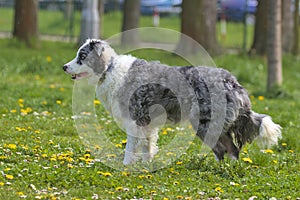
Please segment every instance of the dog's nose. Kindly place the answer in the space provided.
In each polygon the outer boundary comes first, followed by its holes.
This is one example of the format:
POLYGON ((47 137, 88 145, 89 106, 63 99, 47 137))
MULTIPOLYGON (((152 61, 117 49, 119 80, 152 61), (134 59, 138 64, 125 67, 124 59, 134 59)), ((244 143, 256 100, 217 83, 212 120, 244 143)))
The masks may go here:
POLYGON ((68 67, 67 65, 64 65, 63 68, 64 71, 66 71, 68 67))

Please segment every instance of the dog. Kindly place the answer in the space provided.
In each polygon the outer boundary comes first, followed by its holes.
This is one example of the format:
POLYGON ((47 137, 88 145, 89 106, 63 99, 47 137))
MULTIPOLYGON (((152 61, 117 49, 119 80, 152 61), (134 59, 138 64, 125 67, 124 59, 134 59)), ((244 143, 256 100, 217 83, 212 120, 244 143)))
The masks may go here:
POLYGON ((244 145, 251 142, 255 139, 267 148, 277 144, 281 136, 281 126, 273 122, 270 116, 257 113, 251 110, 251 103, 246 90, 241 86, 233 75, 224 69, 204 66, 168 66, 157 61, 148 61, 129 55, 119 55, 105 41, 96 39, 88 39, 79 49, 75 58, 63 66, 63 70, 75 80, 87 78, 96 81, 96 97, 101 101, 105 108, 114 118, 127 134, 127 140, 123 165, 135 164, 142 157, 143 161, 151 161, 158 151, 157 141, 159 128, 163 125, 164 120, 175 124, 184 121, 189 121, 197 136, 212 149, 217 160, 223 160, 226 153, 234 160, 239 159, 239 153, 244 145), (221 128, 217 128, 221 123, 221 128))

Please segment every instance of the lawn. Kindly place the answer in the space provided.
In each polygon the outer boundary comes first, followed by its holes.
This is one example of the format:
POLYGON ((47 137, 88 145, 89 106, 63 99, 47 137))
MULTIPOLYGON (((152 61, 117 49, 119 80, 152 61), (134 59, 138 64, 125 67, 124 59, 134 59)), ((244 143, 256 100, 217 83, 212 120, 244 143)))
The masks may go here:
MULTIPOLYGON (((218 199, 248 199, 255 196, 259 199, 268 199, 272 197, 279 199, 300 199, 300 144, 299 123, 300 93, 299 89, 300 79, 300 65, 299 58, 286 55, 283 60, 284 83, 281 91, 277 98, 269 98, 265 92, 266 84, 266 64, 263 58, 240 55, 224 55, 213 58, 218 66, 230 70, 248 90, 253 104, 253 108, 256 112, 270 114, 275 121, 283 127, 283 137, 278 146, 268 150, 261 152, 255 143, 244 147, 238 161, 231 161, 227 158, 222 162, 216 162, 212 152, 203 155, 201 142, 196 138, 190 143, 188 150, 175 161, 163 168, 152 172, 145 170, 134 172, 125 168, 120 171, 103 164, 79 138, 72 116, 72 95, 74 83, 62 70, 62 65, 74 57, 76 50, 75 45, 71 43, 51 42, 43 41, 38 49, 28 49, 13 40, 7 39, 0 39, 0 71, 1 75, 0 84, 0 199, 140 199, 218 199)), ((97 115, 97 119, 103 131, 115 148, 121 151, 125 148, 126 137, 104 110, 100 102, 93 101, 97 115)), ((131 52, 140 57, 150 59, 157 59, 168 64, 187 64, 181 59, 166 52, 147 50, 131 52)), ((161 132, 159 141, 162 146, 179 131, 174 127, 166 127, 161 132)), ((111 28, 105 37, 118 32, 115 28, 111 28)), ((106 15, 107 23, 110 17, 114 18, 119 14, 106 15)), ((145 18, 145 25, 149 19, 145 18)), ((174 156, 171 152, 168 156, 174 156)))

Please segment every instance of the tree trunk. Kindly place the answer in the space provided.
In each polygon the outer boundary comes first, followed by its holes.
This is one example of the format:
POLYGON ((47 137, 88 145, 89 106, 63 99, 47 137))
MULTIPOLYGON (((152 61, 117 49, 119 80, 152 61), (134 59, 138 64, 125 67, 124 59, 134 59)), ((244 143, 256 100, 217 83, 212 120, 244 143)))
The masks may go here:
POLYGON ((282 21, 281 20, 281 0, 274 0, 269 4, 268 11, 268 29, 267 33, 268 37, 267 42, 267 52, 268 68, 268 72, 267 91, 269 92, 275 89, 282 84, 282 44, 281 25, 282 21))
POLYGON ((294 19, 294 29, 293 31, 294 35, 294 39, 293 50, 292 51, 293 55, 298 55, 299 53, 299 0, 295 0, 295 4, 294 19))
POLYGON ((98 4, 98 0, 84 0, 83 3, 83 7, 81 19, 81 30, 80 34, 79 43, 80 44, 84 43, 88 38, 99 38, 99 21, 98 4))
POLYGON ((249 52, 250 55, 260 55, 262 56, 266 54, 267 42, 267 32, 268 22, 267 18, 268 2, 270 1, 266 0, 258 0, 258 4, 255 16, 255 24, 254 37, 252 45, 249 52))
POLYGON ((14 27, 13 32, 13 36, 18 39, 25 42, 28 47, 30 47, 35 46, 38 38, 38 18, 37 13, 38 15, 38 1, 36 0, 16 0, 15 3, 14 27))
POLYGON ((293 0, 282 0, 282 45, 283 51, 287 53, 291 53, 292 51, 294 40, 293 25, 294 27, 293 16, 293 12, 291 12, 291 11, 293 0))
POLYGON ((179 52, 186 55, 194 53, 196 49, 195 42, 191 42, 189 39, 187 40, 186 36, 190 37, 201 45, 208 52, 213 55, 219 54, 222 51, 217 41, 216 34, 216 22, 217 8, 216 10, 217 0, 183 0, 182 4, 181 25, 181 33, 183 34, 176 48, 176 52, 179 52))
POLYGON ((104 0, 98 0, 98 10, 100 18, 99 25, 100 29, 99 36, 101 39, 103 36, 103 31, 102 26, 103 22, 104 8, 104 0))
POLYGON ((124 3, 123 17, 122 30, 121 42, 123 46, 137 46, 139 42, 138 30, 133 30, 139 27, 140 9, 140 0, 125 0, 124 3), (128 30, 132 30, 130 31, 128 33, 128 30))
POLYGON ((64 14, 64 19, 67 20, 71 20, 72 18, 73 13, 74 9, 74 4, 73 0, 66 0, 66 4, 64 14))

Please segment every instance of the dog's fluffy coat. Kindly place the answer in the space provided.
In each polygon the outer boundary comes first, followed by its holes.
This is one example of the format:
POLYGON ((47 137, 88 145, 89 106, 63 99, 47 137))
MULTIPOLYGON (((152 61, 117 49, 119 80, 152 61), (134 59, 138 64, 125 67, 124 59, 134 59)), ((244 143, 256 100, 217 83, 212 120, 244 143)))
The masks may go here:
POLYGON ((97 82, 96 95, 118 123, 123 127, 127 134, 127 141, 125 153, 124 164, 131 164, 136 162, 140 156, 146 161, 152 159, 158 150, 157 144, 159 127, 154 121, 162 113, 152 106, 159 105, 164 108, 167 120, 176 123, 185 120, 189 120, 197 134, 203 141, 211 147, 217 159, 222 160, 227 152, 232 159, 238 159, 240 150, 246 142, 251 143, 257 136, 262 144, 267 147, 276 144, 281 136, 281 127, 273 122, 269 116, 255 113, 251 109, 251 104, 246 90, 239 84, 234 76, 224 69, 198 66, 176 67, 170 67, 159 62, 150 62, 127 55, 117 55, 113 49, 105 42, 100 40, 88 40, 80 48, 75 59, 64 65, 63 69, 75 79, 89 78, 97 82), (215 142, 206 140, 213 119, 212 112, 219 112, 213 108, 213 97, 217 92, 224 95, 225 102, 218 102, 221 108, 225 109, 224 122, 221 130, 221 134, 214 138, 215 142))

